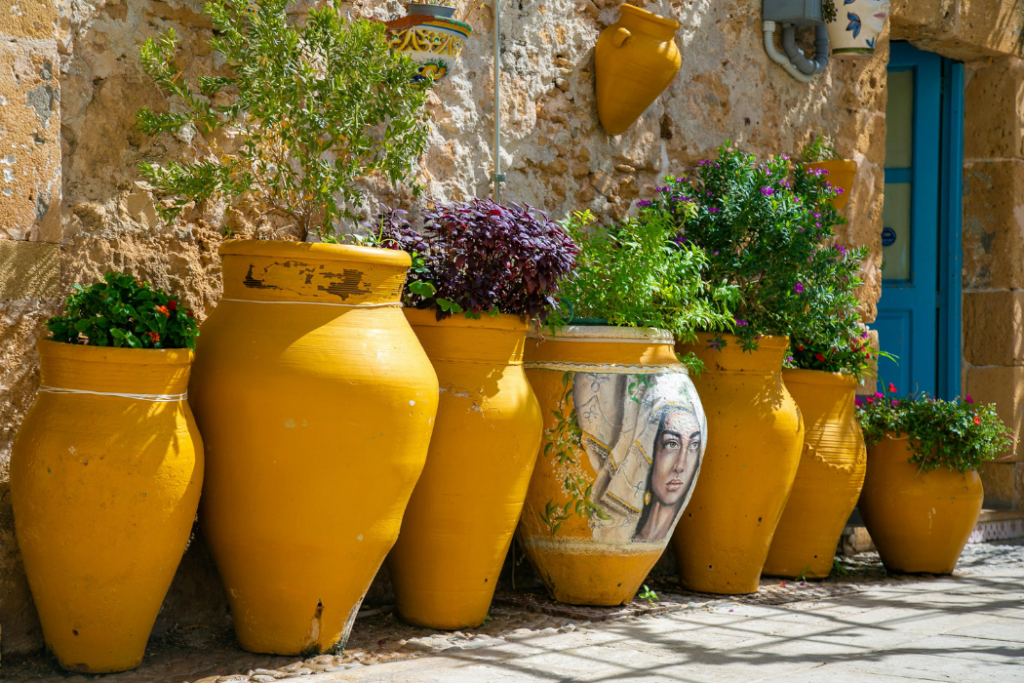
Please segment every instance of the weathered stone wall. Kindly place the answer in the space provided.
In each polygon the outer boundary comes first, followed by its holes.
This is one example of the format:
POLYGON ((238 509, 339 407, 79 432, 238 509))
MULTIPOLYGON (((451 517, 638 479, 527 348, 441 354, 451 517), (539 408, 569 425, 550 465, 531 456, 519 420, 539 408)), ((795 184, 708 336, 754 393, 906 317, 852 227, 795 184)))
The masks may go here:
MULTIPOLYGON (((832 135, 840 153, 861 163, 842 241, 873 247, 863 299, 869 321, 880 291, 879 262, 884 155, 887 40, 883 35, 874 59, 838 60, 811 85, 796 82, 768 59, 762 47, 761 16, 752 0, 683 0, 635 3, 682 22, 676 38, 684 61, 677 79, 630 130, 610 139, 598 125, 594 100, 593 51, 600 30, 618 18, 618 0, 543 0, 502 3, 502 91, 504 198, 544 208, 557 219, 574 209, 590 208, 600 216, 623 216, 635 200, 650 196, 662 175, 690 166, 728 139, 758 154, 797 153, 818 131, 832 135)), ((46 233, 59 248, 61 292, 74 282, 91 282, 113 267, 133 273, 180 294, 202 316, 216 303, 220 288, 216 250, 226 228, 243 235, 274 230, 217 207, 201 207, 173 226, 156 220, 152 200, 136 169, 139 162, 168 158, 191 159, 206 153, 205 141, 197 136, 146 138, 133 128, 134 114, 140 106, 168 106, 140 69, 137 46, 146 38, 174 27, 183 40, 180 63, 191 77, 214 70, 216 61, 206 45, 211 26, 201 14, 202 0, 68 0, 58 7, 42 0, 16 0, 23 5, 48 11, 46 44, 53 67, 47 72, 44 57, 17 85, 0 68, 0 93, 27 123, 19 145, 37 132, 48 142, 60 129, 62 189, 35 183, 49 193, 43 217, 37 218, 39 192, 19 194, 16 222, 0 211, 6 236, 17 241, 46 233), (46 83, 44 72, 59 82, 46 127, 38 114, 41 98, 28 92, 46 83), (47 234, 49 215, 57 210, 59 219, 47 234)), ((448 199, 488 194, 492 166, 493 92, 491 9, 484 8, 469 20, 476 30, 455 70, 431 95, 434 131, 420 170, 429 194, 448 199)), ((0 463, 7 463, 14 432, 32 399, 36 376, 31 348, 55 302, 49 289, 0 331, 5 357, 0 463)), ((226 604, 200 538, 188 552, 156 627, 158 632, 176 624, 223 622, 226 604)), ((1 499, 0 512, 0 618, 5 653, 41 645, 13 539, 9 500, 1 499)), ((383 18, 400 12, 397 2, 353 2, 352 14, 383 18)), ((31 45, 4 43, 0 58, 31 63, 31 45)), ((58 167, 40 161, 31 168, 43 180, 58 167)), ((408 194, 383 191, 390 201, 409 202, 408 194)), ((0 32, 17 36, 4 15, 0 32)), ((7 144, 7 131, 0 132, 0 145, 7 144)))

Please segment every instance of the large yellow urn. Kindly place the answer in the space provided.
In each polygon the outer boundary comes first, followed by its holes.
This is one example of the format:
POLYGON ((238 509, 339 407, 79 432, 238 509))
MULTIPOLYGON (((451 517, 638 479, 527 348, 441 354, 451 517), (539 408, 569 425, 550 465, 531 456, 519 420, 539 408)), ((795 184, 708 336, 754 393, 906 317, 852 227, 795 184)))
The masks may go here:
POLYGON ((804 419, 806 429, 800 463, 787 504, 775 532, 763 572, 772 576, 826 578, 830 573, 841 534, 857 502, 864 481, 867 457, 863 436, 856 417, 854 401, 858 382, 852 375, 801 369, 786 370, 782 374, 784 382, 799 407, 804 419))
POLYGON ((513 314, 469 319, 459 314, 437 322, 435 311, 405 308, 405 314, 433 364, 440 386, 439 408, 424 471, 410 499, 398 540, 387 560, 400 618, 415 625, 449 630, 479 626, 487 616, 498 578, 521 512, 537 456, 542 427, 541 410, 521 363, 528 324, 513 314))
POLYGON ((615 605, 629 603, 664 550, 697 482, 709 430, 702 406, 685 367, 676 359, 672 334, 664 330, 602 326, 568 326, 553 335, 534 333, 528 338, 525 357, 528 376, 540 403, 544 418, 544 438, 518 530, 521 545, 551 595, 560 602, 591 605, 615 605))
POLYGON ((681 25, 675 20, 665 18, 631 5, 620 5, 620 19, 602 31, 595 48, 596 96, 599 119, 607 134, 615 137, 629 128, 670 84, 679 70, 682 59, 674 41, 674 35, 681 25))
POLYGON ((142 661, 149 634, 188 542, 203 481, 203 445, 185 397, 192 355, 188 349, 138 349, 86 346, 44 340, 39 342, 41 388, 16 437, 10 464, 11 491, 17 540, 46 643, 64 668, 91 673, 111 673, 136 668, 142 661))
POLYGON ((707 367, 694 382, 706 412, 711 438, 700 477, 687 510, 677 526, 673 538, 681 585, 688 590, 721 594, 755 593, 775 530, 785 506, 799 465, 805 429, 798 406, 782 381, 781 368, 789 343, 787 337, 761 337, 757 351, 744 352, 738 339, 731 335, 720 335, 727 345, 716 350, 712 334, 700 333, 697 343, 680 346, 680 353, 694 352, 707 367))
POLYGON ((984 493, 981 479, 976 471, 960 472, 942 466, 926 473, 908 461, 912 454, 908 437, 891 434, 868 450, 867 475, 858 505, 858 510, 886 568, 891 572, 945 574, 952 572, 969 537, 976 525, 983 503, 984 493))
POLYGON ((344 645, 365 592, 398 534, 406 504, 424 465, 438 401, 437 377, 401 309, 399 301, 410 259, 404 252, 338 245, 260 241, 230 241, 222 244, 224 295, 201 329, 189 397, 207 447, 208 467, 199 517, 226 591, 240 645, 252 652, 295 655, 319 652, 344 645))

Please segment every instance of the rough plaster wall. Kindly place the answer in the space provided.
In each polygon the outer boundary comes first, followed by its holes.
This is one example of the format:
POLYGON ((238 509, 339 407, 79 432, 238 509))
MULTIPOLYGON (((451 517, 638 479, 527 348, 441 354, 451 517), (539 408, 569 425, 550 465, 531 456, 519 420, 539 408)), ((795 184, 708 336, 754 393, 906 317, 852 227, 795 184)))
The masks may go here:
MULTIPOLYGON (((798 84, 767 58, 761 45, 760 17, 752 0, 679 0, 637 4, 682 22, 677 38, 683 60, 682 70, 665 94, 624 135, 609 139, 598 125, 593 92, 593 50, 599 31, 618 18, 615 0, 503 1, 502 36, 503 165, 507 176, 504 198, 544 208, 555 218, 585 207, 606 218, 623 216, 635 200, 650 196, 661 175, 691 166, 728 139, 758 154, 796 153, 819 131, 833 135, 840 153, 861 163, 841 240, 851 244, 870 244, 875 255, 866 268, 865 313, 872 320, 879 291, 878 259, 883 185, 886 38, 881 38, 875 59, 837 62, 811 85, 798 84)), ((202 207, 170 227, 157 221, 150 196, 136 169, 139 162, 169 158, 194 158, 205 153, 205 141, 187 136, 147 139, 133 128, 134 113, 142 106, 168 106, 140 69, 137 46, 146 38, 174 27, 182 39, 180 64, 191 78, 218 66, 206 45, 211 26, 201 14, 202 0, 67 0, 61 7, 59 117, 63 144, 59 287, 65 293, 72 283, 94 281, 111 268, 128 271, 178 293, 203 316, 218 299, 220 270, 216 252, 224 225, 241 235, 270 234, 279 226, 253 225, 243 213, 227 213, 224 206, 202 207)), ((434 128, 421 171, 429 193, 445 199, 488 194, 493 124, 492 15, 486 7, 471 19, 475 32, 453 72, 430 97, 434 128)), ((198 536, 186 555, 156 626, 157 633, 176 625, 226 623, 226 604, 203 541, 198 536)), ((0 501, 0 609, 4 653, 41 646, 41 634, 28 598, 13 538, 9 502, 0 501)), ((6 467, 10 440, 31 400, 37 379, 31 348, 49 311, 32 309, 0 331, 0 337, 16 357, 15 390, 2 385, 5 425, 0 464, 6 467)), ((401 11, 395 1, 352 3, 352 14, 385 18, 401 11)), ((409 203, 408 193, 370 185, 390 202, 409 203)))

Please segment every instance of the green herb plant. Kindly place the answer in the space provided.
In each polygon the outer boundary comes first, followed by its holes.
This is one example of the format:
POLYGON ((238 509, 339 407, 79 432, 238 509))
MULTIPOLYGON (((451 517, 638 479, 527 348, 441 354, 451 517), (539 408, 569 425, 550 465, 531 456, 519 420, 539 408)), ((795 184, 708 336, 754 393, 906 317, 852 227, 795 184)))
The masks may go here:
POLYGON ((640 599, 645 600, 650 604, 653 604, 659 600, 659 598, 655 591, 651 590, 645 583, 641 592, 636 596, 640 599))
MULTIPOLYGON (((835 160, 842 160, 843 158, 835 149, 831 138, 823 134, 819 133, 804 149, 802 155, 804 162, 810 163, 835 160)), ((823 0, 826 6, 831 5, 831 0, 823 0)))
POLYGON ((150 349, 195 348, 195 338, 200 334, 193 313, 168 294, 127 274, 108 271, 102 281, 85 288, 75 283, 71 295, 65 299, 66 311, 64 315, 51 317, 46 324, 54 341, 66 343, 150 349))
MULTIPOLYGON (((576 318, 605 320, 610 325, 656 328, 671 331, 678 340, 694 341, 696 330, 730 329, 732 322, 730 306, 737 302, 735 287, 708 284, 704 276, 709 260, 701 248, 678 237, 674 215, 660 208, 642 205, 638 216, 607 226, 597 226, 595 217, 589 211, 575 212, 561 223, 580 249, 574 274, 561 283, 561 295, 570 305, 557 310, 547 321, 554 331, 576 318)), ((683 361, 693 369, 700 369, 698 360, 691 354, 683 361)))
MULTIPOLYGON (((701 294, 710 303, 719 303, 726 291, 734 318, 732 329, 745 351, 755 350, 762 335, 788 335, 807 313, 809 305, 803 283, 817 255, 834 235, 833 227, 844 222, 830 201, 841 191, 829 184, 823 171, 792 164, 785 155, 759 162, 754 156, 726 147, 720 148, 718 160, 701 160, 695 177, 669 177, 650 208, 671 215, 681 240, 702 250, 708 260, 704 276, 712 285, 701 294)), ((713 343, 720 348, 726 341, 716 337, 713 343)))
POLYGON ((869 448, 886 438, 908 436, 912 456, 907 459, 924 473, 944 466, 953 471, 965 472, 979 468, 981 464, 1007 454, 1014 445, 1012 433, 998 416, 993 404, 977 406, 969 395, 949 401, 932 398, 924 394, 898 396, 896 387, 891 384, 883 391, 864 398, 856 398, 857 416, 869 448))
POLYGON ((141 173, 165 200, 157 209, 162 218, 172 222, 192 202, 246 198, 262 213, 288 216, 307 234, 312 231, 331 234, 340 220, 353 218, 351 208, 364 204, 356 182, 379 171, 393 184, 409 180, 427 144, 428 120, 423 107, 430 89, 409 87, 417 66, 409 57, 390 50, 382 23, 361 19, 348 21, 341 0, 310 10, 301 21, 289 13, 290 0, 210 0, 204 8, 215 29, 209 46, 225 60, 224 75, 200 77, 196 91, 174 65, 178 40, 173 30, 161 37, 148 39, 141 48, 142 67, 164 93, 177 99, 178 107, 161 113, 141 108, 135 120, 145 134, 175 133, 190 126, 203 135, 222 129, 237 138, 238 150, 228 155, 211 142, 216 159, 141 164, 141 173))

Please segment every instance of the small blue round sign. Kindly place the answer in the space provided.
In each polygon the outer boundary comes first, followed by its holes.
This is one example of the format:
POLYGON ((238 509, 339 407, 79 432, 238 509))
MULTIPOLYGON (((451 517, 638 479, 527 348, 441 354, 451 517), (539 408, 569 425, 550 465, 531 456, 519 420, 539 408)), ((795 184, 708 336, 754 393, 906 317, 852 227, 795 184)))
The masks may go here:
POLYGON ((884 227, 881 234, 882 244, 885 247, 890 246, 895 243, 896 239, 896 234, 895 230, 889 227, 884 227))

